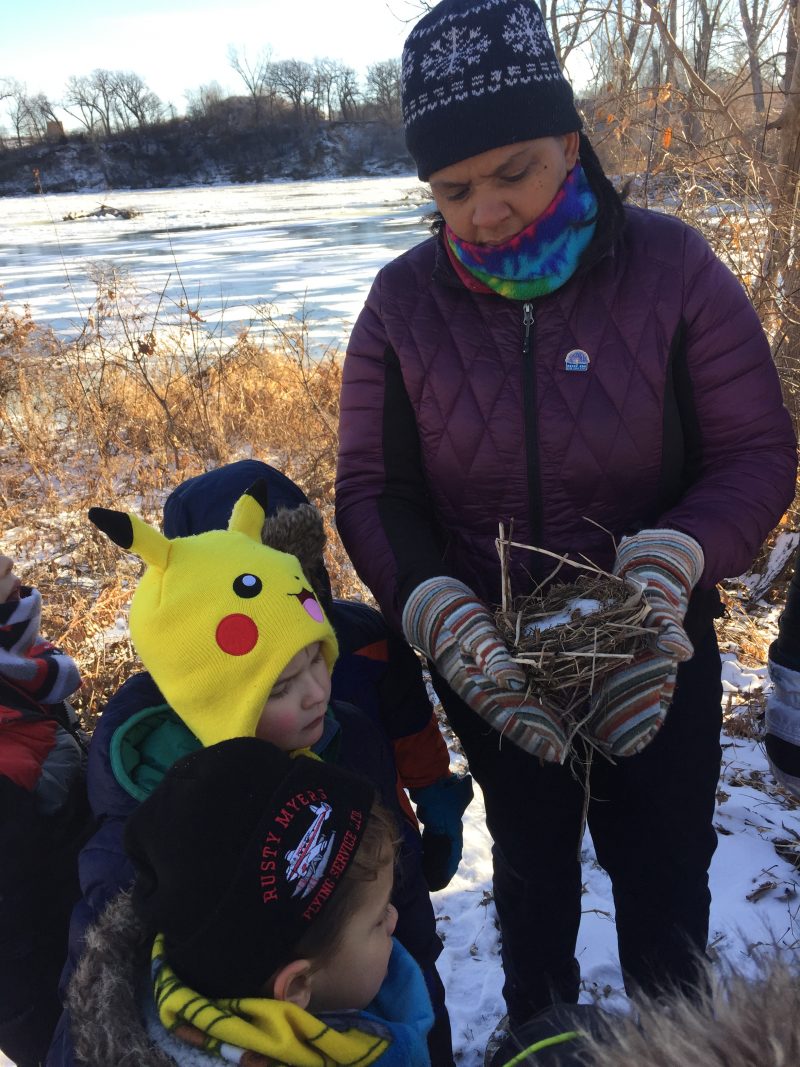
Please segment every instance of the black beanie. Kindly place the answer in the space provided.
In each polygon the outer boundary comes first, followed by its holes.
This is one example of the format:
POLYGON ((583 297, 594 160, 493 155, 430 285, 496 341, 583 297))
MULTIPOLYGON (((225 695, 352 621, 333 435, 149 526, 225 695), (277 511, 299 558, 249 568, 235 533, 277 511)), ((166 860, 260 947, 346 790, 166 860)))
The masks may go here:
POLYGON ((441 0, 412 30, 405 42, 402 60, 402 101, 407 148, 417 164, 419 178, 425 180, 442 168, 494 148, 542 137, 557 136, 581 129, 581 121, 574 104, 572 89, 559 67, 539 8, 530 0, 441 0))
POLYGON ((128 818, 124 845, 138 871, 132 899, 136 912, 156 931, 164 934, 166 958, 178 976, 195 990, 212 997, 258 996, 273 973, 290 960, 298 940, 325 911, 357 851, 375 798, 375 788, 367 781, 310 757, 292 757, 258 738, 236 738, 197 751, 175 763, 148 799, 128 818))

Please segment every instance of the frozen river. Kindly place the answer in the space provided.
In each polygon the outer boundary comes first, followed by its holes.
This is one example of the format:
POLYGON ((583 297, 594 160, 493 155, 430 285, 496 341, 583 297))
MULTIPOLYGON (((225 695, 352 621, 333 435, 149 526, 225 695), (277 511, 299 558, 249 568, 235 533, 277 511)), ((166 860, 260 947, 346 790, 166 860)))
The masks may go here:
POLYGON ((171 316, 181 300, 220 330, 231 334, 253 319, 258 305, 273 305, 279 318, 306 309, 315 341, 341 343, 359 310, 377 268, 427 235, 423 215, 432 209, 417 178, 399 177, 220 186, 179 189, 53 195, 0 199, 0 292, 13 307, 29 306, 35 321, 52 326, 63 338, 78 333, 96 297, 98 277, 117 275, 107 288, 136 301, 146 316, 160 305, 159 318, 171 316), (102 203, 118 209, 132 208, 139 214, 128 220, 109 217, 64 220, 66 215, 94 211, 102 203))

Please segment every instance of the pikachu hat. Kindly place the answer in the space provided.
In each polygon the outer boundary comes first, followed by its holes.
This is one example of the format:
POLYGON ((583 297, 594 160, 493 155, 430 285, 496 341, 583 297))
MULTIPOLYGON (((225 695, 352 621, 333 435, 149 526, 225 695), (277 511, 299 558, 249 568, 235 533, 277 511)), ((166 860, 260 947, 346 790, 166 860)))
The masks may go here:
POLYGON ((90 509, 88 518, 117 544, 139 556, 148 565, 132 598, 129 622, 131 638, 142 662, 171 706, 205 747, 230 738, 253 736, 265 703, 277 679, 291 659, 306 646, 320 641, 325 661, 331 670, 338 652, 335 633, 313 593, 296 557, 261 544, 261 532, 267 509, 267 483, 259 480, 237 500, 227 528, 171 540, 133 514, 98 508, 90 509))

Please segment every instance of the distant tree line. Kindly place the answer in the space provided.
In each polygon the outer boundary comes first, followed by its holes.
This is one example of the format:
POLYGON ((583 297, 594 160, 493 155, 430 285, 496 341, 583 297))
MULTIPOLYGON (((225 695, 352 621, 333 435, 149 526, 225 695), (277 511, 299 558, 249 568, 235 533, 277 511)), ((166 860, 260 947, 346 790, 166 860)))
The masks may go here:
MULTIPOLYGON (((218 123, 241 128, 287 120, 295 122, 377 120, 395 127, 401 123, 399 58, 381 61, 369 66, 362 86, 355 71, 338 60, 323 58, 310 62, 294 59, 273 61, 268 48, 251 60, 244 49, 230 48, 229 63, 243 83, 244 96, 229 96, 216 81, 187 92, 186 119, 207 123, 218 123)), ((65 135, 58 110, 69 115, 82 135, 104 139, 121 132, 155 127, 176 120, 175 108, 164 104, 139 74, 129 71, 114 71, 99 68, 87 75, 69 77, 60 100, 52 100, 43 93, 30 92, 24 83, 0 76, 0 100, 8 119, 12 147, 65 135)))
MULTIPOLYGON (((272 118, 285 113, 288 108, 296 118, 321 118, 331 121, 335 120, 378 119, 393 126, 401 123, 400 60, 396 58, 377 62, 368 67, 363 88, 359 83, 356 71, 339 61, 328 58, 316 59, 312 62, 293 59, 273 62, 270 48, 263 49, 254 59, 248 58, 246 51, 231 47, 228 54, 230 66, 237 73, 246 89, 255 116, 272 118)), ((221 103, 219 86, 213 83, 188 94, 189 106, 188 113, 195 116, 206 115, 221 103)))

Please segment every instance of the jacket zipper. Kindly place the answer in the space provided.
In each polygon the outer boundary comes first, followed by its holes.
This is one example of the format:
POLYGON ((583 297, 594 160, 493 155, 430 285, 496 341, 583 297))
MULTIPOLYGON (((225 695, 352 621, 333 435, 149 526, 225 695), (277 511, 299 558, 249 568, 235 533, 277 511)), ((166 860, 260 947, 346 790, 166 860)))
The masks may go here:
POLYGON ((523 324, 524 328, 523 357, 526 363, 530 354, 531 329, 535 324, 533 305, 529 302, 523 303, 523 324))
POLYGON ((523 344, 522 349, 523 369, 523 384, 525 449, 527 472, 529 525, 531 544, 538 547, 541 542, 541 492, 536 410, 536 390, 534 357, 535 317, 533 304, 527 300, 523 305, 523 344))

